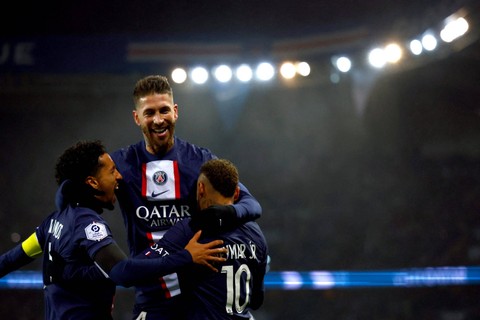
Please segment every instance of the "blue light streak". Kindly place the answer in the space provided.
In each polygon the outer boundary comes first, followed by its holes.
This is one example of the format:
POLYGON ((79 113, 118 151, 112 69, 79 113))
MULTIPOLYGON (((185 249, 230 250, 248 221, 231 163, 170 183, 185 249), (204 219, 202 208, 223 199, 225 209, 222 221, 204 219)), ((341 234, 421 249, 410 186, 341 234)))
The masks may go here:
MULTIPOLYGON (((480 283, 480 267, 476 267, 457 266, 455 267, 435 267, 389 270, 355 271, 325 271, 321 270, 315 271, 270 271, 266 274, 264 282, 266 289, 295 290, 321 290, 365 287, 428 287, 458 285, 471 285, 480 283)), ((15 271, 0 279, 0 289, 41 289, 43 286, 42 279, 42 275, 40 271, 15 271)))

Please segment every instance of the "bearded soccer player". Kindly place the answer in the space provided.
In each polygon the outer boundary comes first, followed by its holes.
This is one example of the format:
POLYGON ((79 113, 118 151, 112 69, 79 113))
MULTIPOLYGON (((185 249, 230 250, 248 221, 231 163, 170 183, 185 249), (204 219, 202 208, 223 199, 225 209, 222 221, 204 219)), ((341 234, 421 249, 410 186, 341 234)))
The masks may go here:
MULTIPOLYGON (((133 93, 134 106, 133 117, 143 134, 143 140, 113 153, 112 158, 123 177, 123 181, 117 195, 127 231, 130 254, 134 256, 142 252, 166 233, 177 222, 190 217, 196 209, 196 183, 202 163, 217 157, 209 150, 192 144, 175 136, 175 126, 179 115, 178 106, 174 101, 172 89, 166 77, 153 75, 141 79, 136 83, 133 93)), ((148 286, 136 287, 134 319, 143 320, 153 319, 157 320, 170 319, 178 319, 178 315, 185 307, 179 301, 181 291, 176 274, 171 274, 148 286)), ((211 208, 205 215, 204 223, 221 228, 240 221, 254 220, 261 216, 261 206, 243 184, 239 183, 239 197, 232 205, 211 208)))

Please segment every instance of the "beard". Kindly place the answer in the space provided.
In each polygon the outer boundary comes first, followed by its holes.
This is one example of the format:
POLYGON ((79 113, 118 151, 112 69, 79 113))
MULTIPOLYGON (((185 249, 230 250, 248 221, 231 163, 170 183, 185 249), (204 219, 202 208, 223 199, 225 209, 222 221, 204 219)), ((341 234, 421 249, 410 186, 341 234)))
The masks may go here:
POLYGON ((174 134, 175 124, 170 124, 167 128, 167 134, 163 137, 157 137, 155 133, 151 131, 149 127, 142 127, 142 129, 147 148, 147 151, 152 152, 155 154, 164 154, 170 150, 173 146, 174 142, 174 134))

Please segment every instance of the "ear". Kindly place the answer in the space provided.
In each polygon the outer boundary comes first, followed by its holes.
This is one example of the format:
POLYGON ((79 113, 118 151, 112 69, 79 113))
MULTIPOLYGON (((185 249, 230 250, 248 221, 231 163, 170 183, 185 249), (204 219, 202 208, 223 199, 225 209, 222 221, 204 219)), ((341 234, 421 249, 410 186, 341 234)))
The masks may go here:
POLYGON ((135 109, 132 111, 132 115, 134 120, 137 125, 140 125, 140 121, 136 110, 135 109))
POLYGON ((88 176, 85 180, 85 183, 95 189, 98 189, 98 182, 96 178, 92 176, 88 176))
POLYGON ((174 119, 177 120, 178 118, 178 105, 176 104, 175 103, 173 108, 174 110, 174 119))
POLYGON ((235 203, 238 199, 240 194, 240 188, 238 185, 235 190, 234 197, 234 201, 235 203))
POLYGON ((204 183, 199 181, 197 184, 197 195, 202 196, 204 196, 205 192, 205 185, 204 183))

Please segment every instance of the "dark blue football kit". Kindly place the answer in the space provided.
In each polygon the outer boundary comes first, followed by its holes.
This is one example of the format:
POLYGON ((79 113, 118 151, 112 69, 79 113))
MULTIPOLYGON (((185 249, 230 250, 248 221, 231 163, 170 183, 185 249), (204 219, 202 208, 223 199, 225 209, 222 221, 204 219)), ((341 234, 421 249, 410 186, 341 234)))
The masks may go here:
MULTIPOLYGON (((192 258, 188 250, 182 250, 180 254, 170 255, 161 259, 152 260, 153 263, 145 263, 146 259, 124 259, 116 262, 108 274, 94 260, 96 254, 108 246, 115 244, 111 231, 107 223, 101 216, 105 204, 91 196, 86 196, 80 192, 72 192, 76 200, 71 202, 71 196, 66 196, 69 184, 68 179, 59 188, 56 195, 57 210, 48 216, 36 229, 35 233, 37 241, 43 252, 43 273, 45 308, 45 319, 53 320, 66 319, 112 319, 112 308, 116 285, 130 286, 136 284, 149 283, 160 276, 170 273, 181 267, 192 263, 192 258), (69 266, 71 271, 79 274, 65 274, 64 266, 69 266)), ((20 257, 24 256, 20 245, 0 256, 1 273, 8 272, 19 266, 20 257)), ((24 262, 32 261, 23 259, 24 262)))
MULTIPOLYGON (((178 272, 183 299, 188 302, 183 309, 186 313, 185 319, 193 320, 247 319, 251 317, 250 310, 258 309, 262 305, 264 298, 264 277, 266 272, 268 249, 266 241, 257 223, 252 221, 240 225, 232 230, 211 235, 205 233, 199 242, 207 242, 217 239, 222 239, 228 251, 226 257, 228 261, 216 266, 220 272, 215 272, 198 265, 192 265, 178 272)), ((179 222, 170 229, 161 240, 143 253, 145 257, 152 258, 175 253, 184 247, 197 230, 190 219, 179 222)), ((201 219, 201 213, 197 213, 199 219, 201 219)))
MULTIPOLYGON (((129 249, 131 256, 137 255, 163 237, 167 230, 180 221, 191 216, 196 209, 196 185, 201 165, 206 161, 217 157, 205 148, 199 147, 175 137, 173 148, 161 156, 150 154, 146 149, 145 142, 141 141, 111 154, 112 158, 123 177, 117 196, 121 209, 127 231, 129 249)), ((169 319, 177 319, 178 311, 186 307, 178 302, 181 291, 176 273, 162 278, 148 286, 136 287, 136 297, 134 315, 138 315, 143 311, 148 311, 148 319, 169 319)), ((261 216, 261 208, 259 204, 244 186, 240 184, 241 190, 239 200, 234 206, 237 217, 247 220, 254 220, 261 216)))
MULTIPOLYGON (((100 215, 103 206, 94 199, 83 199, 81 194, 73 191, 73 197, 82 197, 81 203, 63 198, 64 184, 58 190, 55 203, 58 209, 42 223, 28 241, 39 246, 34 255, 22 243, 0 256, 0 277, 29 263, 43 251, 46 310, 46 319, 110 319, 112 303, 116 284, 124 286, 141 285, 136 290, 135 318, 142 313, 149 312, 142 319, 178 319, 185 306, 179 300, 181 291, 175 271, 192 263, 192 257, 186 250, 158 259, 126 259, 116 263, 107 275, 93 259, 98 252, 115 243, 106 221, 100 215)), ((175 223, 189 217, 196 209, 196 184, 201 165, 206 161, 216 157, 208 149, 197 147, 176 137, 174 147, 162 157, 147 153, 144 140, 110 155, 123 177, 117 195, 127 231, 129 249, 131 258, 142 252, 165 234, 175 223)), ((236 219, 244 221, 257 219, 261 214, 261 206, 241 183, 239 201, 232 206, 236 219)))
POLYGON ((54 212, 35 230, 39 244, 43 247, 43 270, 45 301, 45 311, 46 319, 111 319, 112 304, 116 286, 114 282, 106 278, 97 280, 93 286, 91 282, 83 282, 57 283, 56 275, 50 270, 50 264, 59 256, 65 260, 83 266, 93 266, 92 258, 99 249, 114 242, 109 226, 96 210, 98 206, 77 206, 68 205, 64 210, 54 212))

